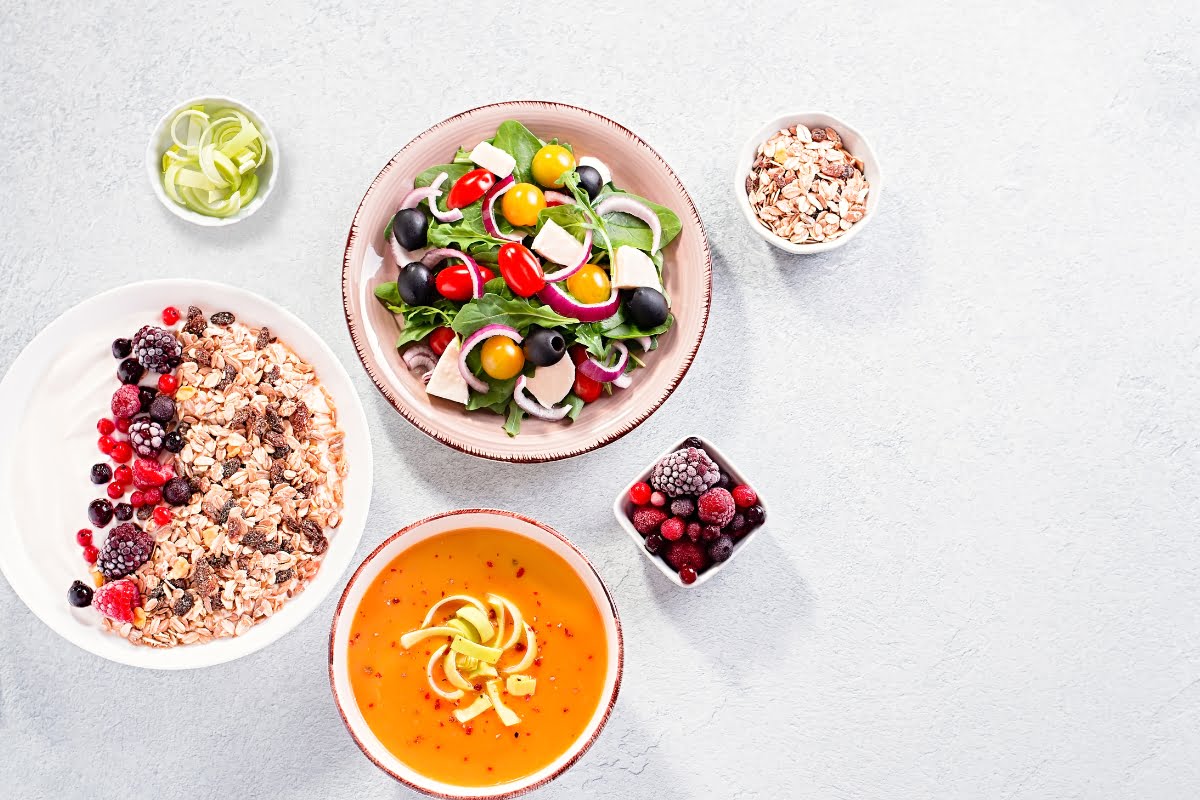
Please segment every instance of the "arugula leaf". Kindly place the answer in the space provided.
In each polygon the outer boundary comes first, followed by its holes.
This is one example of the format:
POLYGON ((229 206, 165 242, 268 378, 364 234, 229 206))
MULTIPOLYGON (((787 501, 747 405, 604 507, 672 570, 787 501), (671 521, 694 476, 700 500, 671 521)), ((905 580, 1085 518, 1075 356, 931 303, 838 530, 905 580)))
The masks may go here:
POLYGON ((577 343, 583 345, 593 356, 602 357, 606 354, 607 347, 603 335, 596 322, 578 325, 573 332, 577 343))
POLYGON ((572 408, 567 415, 568 420, 575 421, 585 406, 585 402, 573 393, 569 393, 564 401, 572 408))
POLYGON ((454 164, 466 164, 470 165, 474 168, 474 163, 470 157, 470 151, 460 146, 457 150, 454 158, 452 162, 454 164))
MULTIPOLYGON (((622 245, 629 245, 649 253, 652 242, 652 235, 648 226, 637 218, 622 212, 611 212, 601 217, 609 237, 613 252, 622 245)), ((681 223, 678 216, 670 209, 634 194, 606 186, 597 200, 597 204, 609 195, 623 195, 642 203, 651 209, 659 218, 661 230, 660 247, 665 248, 681 231, 681 223)))
POLYGON ((454 305, 449 300, 439 299, 431 306, 411 306, 405 303, 399 294, 396 282, 388 282, 375 287, 375 295, 392 313, 403 315, 403 327, 396 343, 397 349, 410 342, 422 340, 436 329, 450 324, 455 311, 454 305))
POLYGON ((512 397, 516 378, 501 381, 488 377, 484 378, 489 382, 489 391, 481 394, 471 390, 466 410, 473 410, 487 408, 501 414, 505 413, 505 406, 512 397))
POLYGON ((511 437, 517 436, 520 431, 521 422, 524 416, 524 411, 519 407, 515 400, 510 401, 508 412, 508 416, 504 428, 505 432, 511 437))
POLYGON ((548 328, 573 326, 577 321, 558 314, 547 306, 522 298, 514 297, 510 299, 491 293, 485 293, 482 297, 469 302, 459 310, 452 323, 453 330, 465 337, 488 324, 504 324, 523 333, 533 324, 548 328))
POLYGON ((383 302, 394 313, 403 313, 404 302, 398 291, 398 285, 396 281, 381 284, 375 288, 374 292, 377 298, 383 302))
POLYGON ((507 120, 499 125, 493 143, 496 147, 509 153, 516 161, 514 176, 517 182, 532 182, 532 165, 533 157, 542 146, 542 142, 520 122, 513 120, 507 120))
POLYGON ((674 322, 673 316, 669 314, 666 321, 659 326, 649 329, 643 329, 625 320, 622 311, 619 307, 613 315, 602 321, 578 325, 573 332, 577 342, 584 345, 590 353, 598 357, 604 357, 608 351, 607 340, 621 340, 638 338, 644 336, 655 337, 664 333, 671 328, 674 322))
POLYGON ((576 239, 583 240, 586 230, 592 225, 584 210, 575 205, 560 205, 543 209, 539 214, 537 228, 539 232, 545 225, 547 221, 553 221, 573 235, 576 239))

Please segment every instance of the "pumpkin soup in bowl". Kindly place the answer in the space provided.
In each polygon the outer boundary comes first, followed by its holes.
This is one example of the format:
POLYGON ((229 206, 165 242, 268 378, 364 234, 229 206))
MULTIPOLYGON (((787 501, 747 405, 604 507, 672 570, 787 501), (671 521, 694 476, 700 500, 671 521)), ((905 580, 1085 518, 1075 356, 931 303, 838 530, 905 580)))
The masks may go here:
POLYGON ((347 586, 335 617, 331 638, 330 669, 335 699, 352 736, 372 761, 400 781, 429 794, 451 797, 506 797, 550 781, 577 760, 596 738, 614 704, 621 675, 622 643, 617 612, 599 576, 578 549, 554 530, 511 512, 468 510, 425 519, 392 536, 364 561, 347 586))

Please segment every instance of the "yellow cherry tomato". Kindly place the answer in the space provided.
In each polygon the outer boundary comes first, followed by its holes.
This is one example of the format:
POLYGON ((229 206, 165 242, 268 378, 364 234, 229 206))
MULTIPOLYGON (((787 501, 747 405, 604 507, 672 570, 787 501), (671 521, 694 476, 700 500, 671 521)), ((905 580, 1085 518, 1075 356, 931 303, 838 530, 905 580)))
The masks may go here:
POLYGON ((481 347, 481 362, 484 372, 491 377, 498 380, 507 380, 520 374, 524 366, 525 357, 521 347, 509 338, 501 336, 493 336, 485 341, 481 347))
POLYGON ((567 288, 574 297, 582 303, 593 304, 607 301, 611 295, 611 287, 609 278, 606 272, 598 266, 593 264, 587 264, 566 280, 567 288))
POLYGON ((537 186, 527 183, 517 183, 501 197, 501 209, 505 218, 514 226, 529 227, 536 225, 539 212, 547 206, 543 192, 537 186))
POLYGON ((571 151, 560 145, 548 144, 539 149, 532 160, 532 171, 534 179, 542 186, 548 188, 556 188, 558 179, 566 172, 573 171, 577 165, 571 151))

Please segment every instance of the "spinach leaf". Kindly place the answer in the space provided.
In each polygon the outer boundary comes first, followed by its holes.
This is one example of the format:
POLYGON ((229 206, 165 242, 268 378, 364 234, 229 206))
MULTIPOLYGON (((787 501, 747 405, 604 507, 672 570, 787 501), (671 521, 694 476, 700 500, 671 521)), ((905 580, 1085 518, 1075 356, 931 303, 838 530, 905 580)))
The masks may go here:
POLYGON ((404 302, 398 291, 398 286, 397 282, 393 281, 381 284, 375 288, 374 292, 377 298, 383 302, 393 313, 403 313, 404 302))
POLYGON ((598 357, 604 357, 608 350, 607 340, 621 340, 638 338, 644 336, 654 337, 666 332, 675 322, 671 314, 662 325, 649 329, 643 329, 625 320, 622 311, 619 307, 617 311, 610 318, 597 322, 578 325, 573 332, 577 342, 584 345, 590 353, 598 357))
POLYGON ((444 199, 455 182, 475 166, 470 162, 462 163, 456 161, 455 163, 436 165, 430 167, 418 174, 413 182, 415 188, 430 186, 441 172, 446 172, 448 176, 441 186, 441 190, 443 193, 442 202, 439 207, 444 207, 444 199))
POLYGON ((496 147, 509 153, 516 161, 514 176, 518 182, 533 182, 531 169, 533 157, 542 146, 542 142, 520 122, 513 120, 507 120, 499 125, 493 143, 496 147))
POLYGON ((546 208, 539 212, 537 230, 540 231, 547 221, 553 221, 562 227, 582 242, 586 231, 591 225, 585 211, 576 205, 560 205, 546 208))
POLYGON ((500 414, 504 413, 505 406, 512 397, 516 378, 507 379, 503 381, 484 376, 489 383, 489 391, 481 394, 471 390, 466 410, 473 410, 487 408, 500 414))
POLYGON ((571 393, 565 398, 564 402, 568 404, 571 408, 567 415, 568 420, 575 421, 585 406, 585 402, 573 393, 571 393))
MULTIPOLYGON (((648 226, 637 218, 622 212, 610 212, 602 217, 613 251, 623 245, 629 245, 649 253, 652 242, 652 235, 648 226)), ((651 209, 659 218, 661 230, 660 248, 664 248, 681 232, 681 223, 678 216, 671 210, 663 206, 628 192, 611 189, 606 186, 597 200, 598 202, 611 195, 623 195, 641 202, 651 209)))
POLYGON ((515 296, 505 281, 503 277, 496 277, 489 281, 484 286, 484 294, 495 294, 507 299, 513 299, 515 296))
POLYGON ((454 306, 449 300, 439 299, 431 306, 410 306, 404 302, 399 294, 396 282, 388 282, 375 287, 375 295, 392 313, 403 315, 403 326, 396 343, 397 349, 410 342, 422 340, 436 329, 450 324, 455 312, 454 306))
POLYGON ((523 333, 533 324, 548 328, 573 326, 577 321, 558 314, 547 306, 522 298, 514 297, 510 299, 496 294, 486 293, 480 298, 467 303, 459 310, 452 323, 453 330, 465 337, 488 324, 504 324, 523 333))
POLYGON ((511 437, 517 436, 520 431, 521 422, 524 416, 524 412, 517 404, 515 400, 511 400, 509 405, 508 416, 504 428, 505 432, 511 437))
POLYGON ((474 168, 474 163, 470 157, 470 151, 460 146, 457 150, 454 158, 452 162, 454 164, 467 164, 474 168))

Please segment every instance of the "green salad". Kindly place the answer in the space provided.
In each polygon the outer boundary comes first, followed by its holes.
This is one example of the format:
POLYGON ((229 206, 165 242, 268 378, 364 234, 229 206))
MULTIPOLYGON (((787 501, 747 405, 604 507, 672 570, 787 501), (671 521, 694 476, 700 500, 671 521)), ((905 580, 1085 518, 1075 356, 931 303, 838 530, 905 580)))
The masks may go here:
POLYGON ((493 137, 454 153, 448 163, 433 165, 418 174, 384 233, 398 265, 397 280, 376 286, 376 297, 403 320, 397 345, 408 368, 422 375, 428 394, 467 408, 502 415, 506 432, 515 437, 525 416, 573 422, 590 405, 633 384, 635 372, 674 322, 663 281, 663 250, 681 231, 680 219, 670 209, 616 187, 608 166, 593 156, 578 157, 569 142, 543 141, 517 120, 503 121, 493 137))

